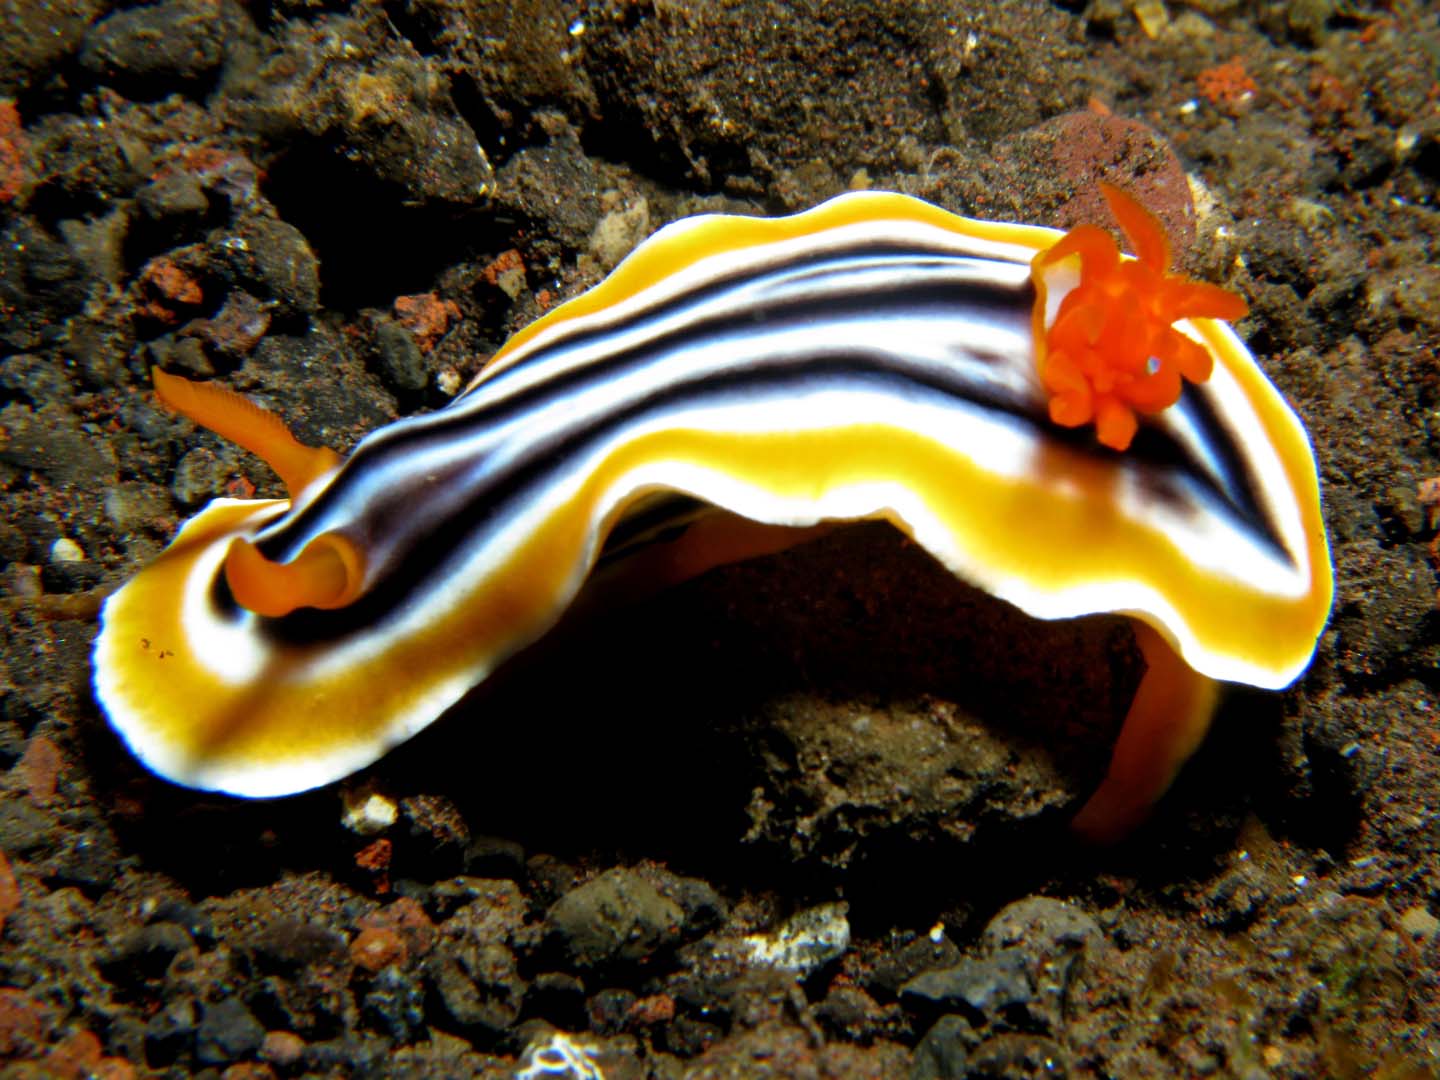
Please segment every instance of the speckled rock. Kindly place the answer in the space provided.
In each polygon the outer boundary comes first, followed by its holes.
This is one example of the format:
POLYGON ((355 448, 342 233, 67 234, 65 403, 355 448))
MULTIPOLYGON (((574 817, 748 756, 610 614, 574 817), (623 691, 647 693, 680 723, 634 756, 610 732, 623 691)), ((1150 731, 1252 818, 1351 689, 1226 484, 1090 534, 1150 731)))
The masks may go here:
POLYGON ((361 1008, 365 1017, 398 1043, 412 1043, 422 1033, 426 1020, 425 985, 417 973, 404 971, 395 966, 388 966, 379 971, 364 994, 361 1008))
POLYGON ((493 1037, 500 1035, 517 1019, 526 986, 519 974, 514 955, 504 946, 463 941, 456 945, 438 950, 427 965, 427 979, 438 999, 440 1010, 439 1021, 493 1037))
POLYGON ((42 405, 48 400, 68 400, 73 390, 65 369, 48 361, 43 356, 23 353, 8 356, 0 370, 0 390, 8 392, 7 396, 20 397, 33 405, 42 405))
POLYGON ((1049 897, 1037 896, 1015 901, 998 912, 986 926, 981 939, 982 946, 999 952, 1012 948, 1019 949, 1026 960, 1035 994, 1027 1007, 1033 1018, 1052 1032, 1058 1032, 1063 1024, 1069 995, 1075 980, 1082 974, 1085 965, 1099 963, 1106 947, 1105 936, 1094 918, 1079 907, 1049 897))
POLYGON ((307 315, 319 306, 320 265, 306 238, 296 227, 282 220, 263 216, 248 216, 221 243, 218 258, 230 266, 241 282, 253 285, 267 299, 274 301, 279 312, 291 315, 307 315))
POLYGON ((457 899, 462 898, 468 901, 450 910, 448 900, 441 900, 446 905, 445 934, 449 939, 464 938, 483 944, 512 944, 523 937, 526 924, 527 900, 520 887, 513 881, 459 877, 448 883, 457 899))
POLYGON ((63 197, 62 206, 87 208, 129 195, 144 178, 151 161, 144 145, 111 125, 96 124, 86 117, 65 113, 46 117, 36 124, 32 133, 32 160, 36 161, 34 198, 63 197))
POLYGON ((856 7, 838 21, 828 4, 815 2, 777 8, 689 3, 647 12, 617 6, 598 9, 587 18, 584 67, 605 111, 616 115, 616 129, 634 128, 629 138, 656 146, 660 167, 714 185, 771 182, 820 160, 832 186, 827 191, 806 184, 805 202, 836 193, 857 169, 888 170, 899 164, 905 139, 929 145, 988 141, 1028 114, 1032 119, 1084 101, 1088 80, 1081 41, 1058 11, 1039 3, 987 3, 960 10, 931 2, 884 8, 856 7), (904 57, 904 63, 878 62, 880 55, 904 57))
POLYGON ((30 0, 0 0, 0 25, 6 26, 5 46, 0 52, 0 95, 13 96, 34 84, 43 85, 55 74, 61 60, 79 50, 89 24, 110 5, 104 0, 59 0, 38 4, 30 0))
POLYGON ((286 918, 281 918, 269 924, 251 939, 250 947, 258 963, 266 970, 289 972, 319 964, 343 965, 348 963, 348 950, 344 938, 332 929, 315 922, 286 918))
POLYGON ((170 490, 177 503, 184 507, 194 509, 205 504, 222 490, 225 481, 235 468, 235 458, 229 454, 223 457, 204 447, 198 447, 187 452, 177 464, 170 490))
POLYGON ((685 921, 684 911, 633 870, 615 868, 567 893, 549 911, 546 923, 573 962, 585 968, 616 962, 641 961, 659 949, 678 944, 685 921))
POLYGON ((236 998, 231 997, 202 1006, 200 1021, 196 1029, 196 1061, 206 1065, 216 1065, 251 1057, 261 1048, 265 1030, 246 1006, 236 998))
POLYGON ((23 216, 8 221, 0 235, 0 306, 8 315, 0 323, 0 343, 16 351, 32 349, 54 339, 66 316, 78 311, 86 296, 85 268, 64 245, 35 221, 23 216))
POLYGON ((284 44, 259 72, 249 110, 257 127, 272 133, 287 132, 346 147, 346 154, 379 181, 400 187, 408 199, 468 205, 482 204, 494 187, 494 172, 474 133, 455 108, 446 78, 405 39, 394 36, 389 22, 376 11, 360 18, 324 16, 312 22, 296 20, 289 24, 284 44))
POLYGON ((219 16, 222 4, 216 0, 163 0, 159 3, 124 9, 94 24, 87 32, 80 58, 83 65, 99 76, 127 80, 193 80, 212 72, 223 60, 226 26, 219 16))
POLYGON ((987 829, 1040 828, 1074 806, 1102 775, 1109 737, 1127 705, 1140 671, 1132 634, 1122 618, 1041 622, 960 583, 885 526, 846 530, 766 563, 728 568, 714 578, 734 590, 725 615, 746 629, 737 660, 760 678, 773 665, 776 681, 795 679, 774 657, 801 657, 808 677, 832 689, 820 695, 803 689, 768 696, 745 721, 742 735, 751 742, 763 775, 752 790, 750 837, 835 865, 848 865, 858 845, 877 841, 965 844, 984 840, 987 829))
POLYGON ((102 969, 112 981, 131 986, 162 977, 176 955, 194 946, 192 936, 182 927, 170 922, 160 922, 141 927, 118 943, 102 969))
POLYGON ((970 1080, 1065 1080, 1069 1076, 1068 1055, 1062 1046, 1052 1039, 1032 1034, 1002 1034, 988 1039, 971 1053, 963 1075, 970 1080))
POLYGON ((544 145, 522 148, 500 169, 497 176, 497 203, 528 215, 535 215, 542 206, 547 208, 546 216, 551 234, 570 248, 582 248, 600 220, 602 202, 596 192, 600 184, 600 175, 581 147, 577 133, 563 120, 555 119, 549 123, 555 132, 544 145))
POLYGON ((485 0, 408 0, 407 8, 414 19, 407 32, 421 52, 438 57, 447 69, 463 71, 475 81, 480 98, 507 130, 507 144, 520 146, 533 139, 538 113, 559 106, 575 119, 595 117, 598 105, 583 66, 578 63, 590 25, 563 4, 538 0, 496 5, 485 0))
POLYGON ((977 1044, 986 1032, 1039 1031, 1057 1035, 1064 1030, 1071 987, 1083 957, 1096 958, 1104 945, 1104 936, 1092 917, 1079 909, 1048 897, 1029 897, 1007 906, 989 922, 974 953, 949 967, 927 971, 906 982, 900 989, 901 1004, 922 1015, 954 1014, 964 1019, 977 1044))

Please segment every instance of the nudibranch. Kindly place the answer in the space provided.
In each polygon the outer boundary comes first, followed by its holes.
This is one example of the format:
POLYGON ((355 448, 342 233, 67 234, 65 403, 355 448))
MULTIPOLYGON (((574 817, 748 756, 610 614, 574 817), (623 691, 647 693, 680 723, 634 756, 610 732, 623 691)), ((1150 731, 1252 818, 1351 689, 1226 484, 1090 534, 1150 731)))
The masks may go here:
POLYGON ((1226 322, 1246 313, 1237 295, 1173 274, 1164 230, 1126 194, 1105 193, 1136 254, 1123 257, 1108 233, 1088 225, 1069 231, 967 219, 899 193, 850 193, 788 218, 705 215, 670 224, 637 248, 606 280, 515 334, 452 404, 374 431, 346 458, 298 444, 278 420, 229 391, 156 372, 156 391, 168 404, 265 458, 290 490, 286 500, 215 500, 186 523, 163 554, 107 600, 94 656, 96 694, 117 731, 149 768, 177 783, 253 797, 288 795, 345 777, 424 728, 502 663, 558 623, 598 564, 642 564, 661 583, 795 542, 834 522, 888 519, 956 575, 1041 620, 1119 612, 1132 617, 1147 666, 1104 780, 1074 823, 1088 837, 1116 837, 1142 818, 1204 735, 1223 681, 1281 689, 1306 669, 1331 605, 1332 575, 1311 448, 1302 425, 1226 322))

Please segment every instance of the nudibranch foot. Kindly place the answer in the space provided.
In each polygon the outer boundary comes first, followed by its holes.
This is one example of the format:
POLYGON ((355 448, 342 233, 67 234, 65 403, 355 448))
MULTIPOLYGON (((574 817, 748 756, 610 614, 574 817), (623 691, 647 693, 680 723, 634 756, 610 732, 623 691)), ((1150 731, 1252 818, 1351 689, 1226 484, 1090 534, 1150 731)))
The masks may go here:
POLYGON ((1128 710, 1104 780, 1071 822, 1072 832, 1089 841, 1105 845, 1120 840, 1142 822, 1204 738, 1219 701, 1220 684, 1188 666, 1158 631, 1137 619, 1134 633, 1147 667, 1128 710))

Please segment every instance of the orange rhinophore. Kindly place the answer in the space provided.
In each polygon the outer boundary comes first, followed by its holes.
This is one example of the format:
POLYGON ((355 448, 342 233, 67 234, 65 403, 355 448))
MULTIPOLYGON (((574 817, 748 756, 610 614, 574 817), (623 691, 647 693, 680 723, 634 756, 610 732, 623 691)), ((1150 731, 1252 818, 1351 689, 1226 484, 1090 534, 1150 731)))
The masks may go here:
MULTIPOLYGON (((1036 333, 1040 380, 1050 396, 1050 418, 1060 426, 1075 427, 1094 421, 1100 443, 1120 451, 1127 450, 1138 428, 1136 413, 1155 414, 1178 401, 1184 379, 1197 384, 1209 378, 1213 360, 1205 347, 1175 326, 1176 321, 1199 317, 1234 321, 1249 312, 1244 299, 1226 289, 1170 272, 1170 245, 1160 222, 1126 192, 1103 181, 1100 185, 1113 214, 1135 250, 1134 259, 1123 259, 1111 235, 1095 225, 1079 225, 1053 246, 1035 256, 1032 267, 1038 281, 1047 269, 1077 256, 1080 263, 1080 282, 1066 294, 1048 327, 1036 333)), ((1044 318, 1043 305, 1037 305, 1037 317, 1044 318)))
MULTIPOLYGON (((253 542, 238 537, 231 544, 224 562, 225 579, 239 605, 262 616, 279 617, 304 607, 331 609, 346 606, 357 596, 363 580, 364 560, 355 544, 336 532, 315 537, 292 562, 280 563, 268 559, 253 542)), ((261 458, 277 473, 294 501, 306 488, 335 469, 343 459, 334 450, 306 446, 296 439, 281 419, 235 392, 211 383, 197 383, 155 368, 151 373, 158 398, 177 412, 261 458)))

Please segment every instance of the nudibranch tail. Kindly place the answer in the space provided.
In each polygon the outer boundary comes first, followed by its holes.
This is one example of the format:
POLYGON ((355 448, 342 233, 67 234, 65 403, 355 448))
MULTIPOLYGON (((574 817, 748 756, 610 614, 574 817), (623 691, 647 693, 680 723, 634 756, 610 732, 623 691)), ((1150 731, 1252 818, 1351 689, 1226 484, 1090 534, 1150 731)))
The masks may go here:
MULTIPOLYGON (((302 608, 333 609, 348 605, 358 596, 364 580, 364 557, 355 544, 338 532, 317 536, 290 562, 276 562, 266 557, 252 542, 240 536, 232 540, 224 562, 224 574, 236 603, 261 616, 280 617, 302 608)), ((334 471, 343 459, 329 448, 315 448, 300 443, 282 420, 237 393, 209 383, 198 383, 154 368, 151 374, 158 398, 172 408, 265 461, 285 483, 292 501, 318 480, 334 471)))
POLYGON ((253 796, 287 794, 343 778, 425 727, 507 659, 552 629, 590 583, 672 582, 727 560, 778 549, 839 522, 889 520, 957 576, 1041 620, 1119 612, 1136 618, 1151 667, 1125 725, 1110 775, 1079 821, 1087 836, 1113 836, 1158 797, 1207 724, 1216 680, 1282 688, 1306 668, 1330 607, 1332 579, 1313 456, 1302 425, 1224 320, 1245 312, 1239 297, 1170 273, 1168 242, 1144 211, 1109 192, 1137 258, 1123 257, 1106 233, 973 221, 896 193, 852 193, 786 219, 705 216, 669 226, 635 250, 605 281, 516 334, 463 394, 435 414, 409 417, 367 436, 343 462, 300 446, 278 421, 229 393, 156 374, 157 389, 185 412, 271 461, 291 488, 291 502, 215 502, 189 521, 165 553, 107 600, 95 652, 96 694, 125 741, 158 773, 185 784, 253 796), (1095 422, 1097 439, 1066 430, 1095 422))
POLYGON ((1159 221, 1126 192, 1102 181, 1101 188, 1111 210, 1135 250, 1135 259, 1123 259, 1110 234, 1094 226, 1081 224, 1034 258, 1031 265, 1042 297, 1036 308, 1038 365, 1041 383, 1050 395, 1050 418, 1061 426, 1074 427, 1095 421, 1098 441, 1116 450, 1127 450, 1139 428, 1136 413, 1155 414, 1177 403, 1183 382, 1200 383, 1209 378, 1212 360, 1206 349, 1175 326, 1178 321, 1199 318, 1235 320, 1249 312, 1243 298, 1220 287, 1171 273, 1169 241, 1159 221), (1077 258, 1080 266, 1078 283, 1069 288, 1052 315, 1045 294, 1052 269, 1077 258))

